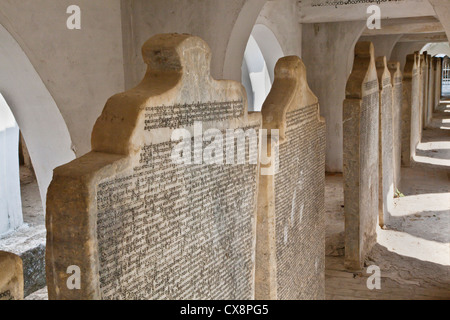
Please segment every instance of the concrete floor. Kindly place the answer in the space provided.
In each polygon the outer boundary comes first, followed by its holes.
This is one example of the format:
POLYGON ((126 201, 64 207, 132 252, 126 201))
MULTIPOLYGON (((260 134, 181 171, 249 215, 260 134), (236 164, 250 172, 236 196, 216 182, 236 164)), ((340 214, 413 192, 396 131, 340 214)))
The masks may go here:
POLYGON ((326 299, 450 299, 450 101, 449 105, 443 104, 434 115, 433 122, 423 133, 422 143, 418 146, 414 166, 410 168, 402 168, 402 179, 400 191, 406 196, 396 199, 390 223, 385 230, 378 228, 378 243, 374 248, 366 261, 366 267, 373 264, 381 268, 381 290, 368 290, 366 281, 370 275, 366 274, 366 269, 361 273, 349 273, 344 268, 344 239, 343 180, 342 175, 327 175, 326 188, 327 238, 326 277, 326 299))

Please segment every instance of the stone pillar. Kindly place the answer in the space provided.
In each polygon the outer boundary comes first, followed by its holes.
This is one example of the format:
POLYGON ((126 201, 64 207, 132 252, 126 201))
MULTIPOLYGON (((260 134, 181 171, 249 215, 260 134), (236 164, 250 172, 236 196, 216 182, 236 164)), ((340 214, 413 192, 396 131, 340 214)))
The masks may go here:
POLYGON ((354 46, 360 37, 362 32, 367 28, 366 21, 354 21, 350 22, 322 23, 303 24, 303 34, 302 57, 303 61, 308 67, 308 82, 312 90, 317 96, 320 102, 321 108, 321 115, 325 118, 327 125, 327 135, 326 168, 327 172, 342 172, 343 168, 343 139, 342 102, 345 98, 345 84, 351 70, 353 59, 353 52, 354 46), (323 58, 324 52, 327 52, 327 61, 325 68, 323 58))
POLYGON ((424 55, 420 54, 419 66, 420 84, 418 89, 419 91, 419 129, 420 127, 419 136, 419 141, 421 140, 422 134, 423 123, 424 115, 423 117, 424 112, 426 95, 425 96, 426 72, 425 73, 426 65, 426 59, 424 55))
MULTIPOLYGON (((324 250, 325 228, 324 204, 325 170, 325 120, 320 117, 318 99, 309 88, 306 78, 306 69, 300 58, 293 56, 280 59, 275 68, 275 82, 262 108, 263 128, 269 130, 278 129, 280 138, 278 148, 280 152, 271 152, 271 163, 279 162, 279 171, 274 175, 261 175, 259 184, 256 267, 256 299, 325 299, 325 254, 324 250)), ((268 145, 276 143, 269 136, 268 145)))
POLYGON ((402 114, 403 84, 403 77, 402 73, 400 69, 400 63, 393 61, 388 62, 388 67, 391 74, 391 82, 393 86, 393 98, 392 102, 393 110, 393 126, 394 130, 393 134, 394 158, 394 190, 398 189, 400 188, 401 174, 401 159, 402 137, 402 114))
POLYGON ((0 251, 0 300, 23 300, 24 296, 24 283, 22 261, 20 257, 14 254, 6 252, 0 251))
POLYGON ((374 49, 371 42, 357 42, 355 49, 355 56, 353 70, 347 82, 343 113, 344 135, 344 190, 345 212, 345 267, 350 270, 359 270, 363 268, 365 258, 376 242, 376 229, 378 213, 378 180, 379 152, 378 148, 379 140, 379 88, 374 56, 374 49))
POLYGON ((403 75, 403 90, 402 113, 402 165, 406 167, 411 166, 415 154, 415 150, 420 138, 420 110, 421 92, 420 88, 419 53, 407 55, 407 57, 403 75))
POLYGON ((386 57, 380 57, 376 59, 376 64, 379 88, 379 149, 379 223, 382 227, 388 224, 393 207, 394 191, 394 158, 393 151, 394 138, 392 92, 391 75, 388 69, 387 64, 386 57))

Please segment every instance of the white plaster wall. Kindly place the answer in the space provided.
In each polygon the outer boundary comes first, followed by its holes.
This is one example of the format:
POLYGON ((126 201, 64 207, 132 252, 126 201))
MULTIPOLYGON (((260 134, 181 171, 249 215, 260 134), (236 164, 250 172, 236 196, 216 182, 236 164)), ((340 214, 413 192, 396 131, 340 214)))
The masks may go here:
POLYGON ((343 168, 343 129, 342 116, 343 102, 345 98, 345 89, 347 80, 353 66, 354 48, 363 31, 366 27, 366 23, 362 21, 357 21, 353 22, 346 22, 311 24, 303 24, 303 60, 308 70, 307 75, 309 85, 311 89, 319 99, 321 115, 325 118, 327 126, 326 170, 329 172, 342 172, 343 168))
MULTIPOLYGON (((76 155, 80 156, 91 150, 90 138, 93 126, 109 97, 124 90, 122 39, 120 0, 22 0, 18 1, 0 0, 0 22, 14 38, 28 58, 56 104, 68 128, 76 155), (68 30, 66 22, 70 15, 66 13, 68 6, 77 4, 81 10, 81 30, 68 30)), ((25 108, 40 108, 40 104, 29 97, 21 97, 32 103, 19 106, 25 108)), ((23 130, 20 119, 15 117, 23 130)), ((22 95, 26 95, 26 91, 22 90, 22 95)), ((45 114, 36 114, 41 118, 45 114)), ((29 131, 28 138, 33 133, 29 131)))
POLYGON ((0 236, 10 231, 18 228, 23 223, 20 187, 19 160, 18 155, 19 133, 19 128, 12 113, 2 95, 0 93, 0 236))
POLYGON ((417 51, 419 51, 428 43, 424 42, 398 42, 395 46, 392 52, 390 60, 392 61, 396 61, 400 62, 400 68, 403 73, 404 69, 406 62, 406 57, 408 54, 412 54, 417 51))
POLYGON ((368 36, 362 36, 359 41, 369 41, 373 43, 374 47, 374 49, 375 57, 380 57, 384 56, 389 60, 391 56, 393 50, 398 41, 403 35, 401 34, 399 35, 390 35, 368 36))
POLYGON ((207 1, 197 0, 122 0, 122 20, 124 40, 125 83, 127 88, 133 87, 141 81, 145 73, 146 67, 142 59, 141 52, 142 45, 152 36, 159 33, 188 33, 200 37, 207 42, 211 49, 212 53, 211 72, 214 78, 241 81, 241 70, 244 53, 250 34, 257 18, 266 0, 211 0, 207 1))

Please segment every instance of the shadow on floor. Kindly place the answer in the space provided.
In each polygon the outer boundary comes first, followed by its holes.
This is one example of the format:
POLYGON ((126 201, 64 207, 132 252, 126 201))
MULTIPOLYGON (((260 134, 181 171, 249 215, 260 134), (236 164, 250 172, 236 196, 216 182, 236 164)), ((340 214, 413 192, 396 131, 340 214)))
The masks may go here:
POLYGON ((389 251, 384 247, 378 244, 376 244, 366 261, 366 268, 360 273, 350 273, 345 270, 344 265, 344 257, 326 257, 326 299, 367 300, 445 300, 450 299, 450 267, 428 262, 413 258, 400 255, 389 251), (379 266, 381 273, 381 289, 370 290, 367 286, 367 282, 371 274, 366 274, 367 266, 374 265, 379 266))
POLYGON ((443 243, 450 243, 450 210, 445 210, 441 211, 422 211, 414 214, 403 216, 391 216, 389 224, 389 230, 404 232, 421 239, 443 243))

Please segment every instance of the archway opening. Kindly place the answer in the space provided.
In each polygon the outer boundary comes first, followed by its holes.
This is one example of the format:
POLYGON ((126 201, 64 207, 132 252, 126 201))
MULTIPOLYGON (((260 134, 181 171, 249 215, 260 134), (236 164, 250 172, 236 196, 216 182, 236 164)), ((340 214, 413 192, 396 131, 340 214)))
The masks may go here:
POLYGON ((53 168, 73 160, 75 156, 67 126, 53 98, 38 73, 21 47, 8 31, 0 24, 0 70, 0 89, 24 136, 34 167, 41 194, 41 200, 45 210, 46 191, 52 178, 53 168))
POLYGON ((26 142, 14 117, 6 101, 0 93, 0 155, 0 197, 0 239, 10 238, 10 243, 15 236, 14 232, 25 226, 24 230, 20 231, 20 238, 30 233, 34 234, 34 229, 44 230, 45 218, 38 185, 31 158, 29 154, 26 142))
POLYGON ((257 24, 253 29, 247 44, 242 65, 242 82, 247 91, 249 111, 260 111, 265 100, 271 89, 274 79, 274 70, 277 62, 284 54, 278 41, 274 34, 270 29, 263 25, 257 24))
POLYGON ((23 260, 24 280, 24 297, 46 286, 45 263, 46 230, 45 225, 45 204, 47 188, 51 180, 54 168, 75 159, 70 136, 65 122, 53 98, 30 60, 14 37, 0 24, 0 88, 2 108, 0 134, 4 136, 0 144, 5 149, 0 151, 0 249, 20 256, 23 260), (24 166, 20 167, 19 150, 22 154, 24 166), (28 154, 29 167, 25 169, 25 158, 28 154), (19 149, 19 135, 23 135, 22 143, 19 149), (22 170, 22 186, 20 183, 22 170))
POLYGON ((441 93, 441 97, 446 99, 447 101, 450 97, 450 58, 447 56, 445 56, 442 61, 442 72, 441 93))

